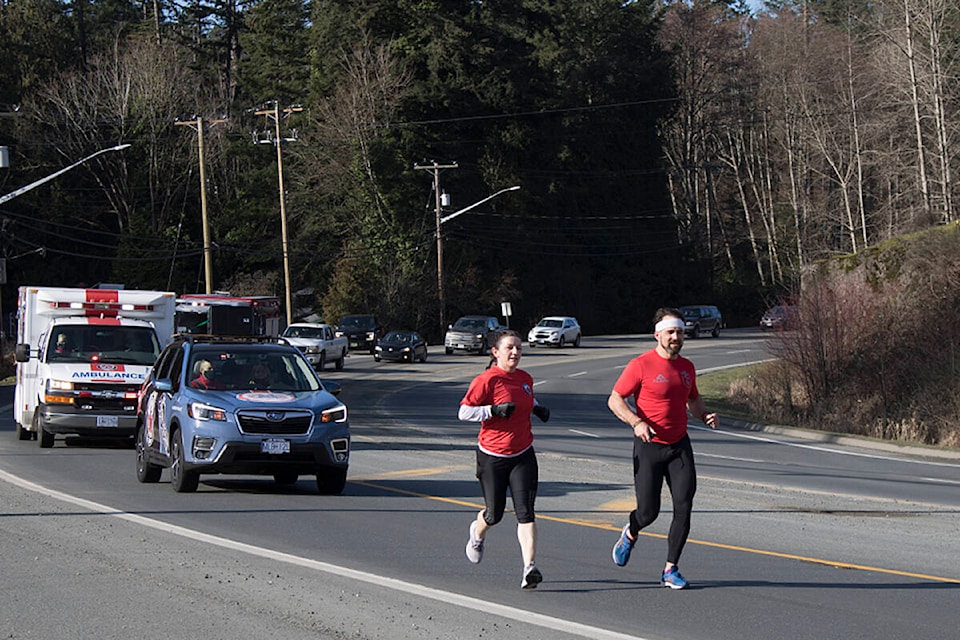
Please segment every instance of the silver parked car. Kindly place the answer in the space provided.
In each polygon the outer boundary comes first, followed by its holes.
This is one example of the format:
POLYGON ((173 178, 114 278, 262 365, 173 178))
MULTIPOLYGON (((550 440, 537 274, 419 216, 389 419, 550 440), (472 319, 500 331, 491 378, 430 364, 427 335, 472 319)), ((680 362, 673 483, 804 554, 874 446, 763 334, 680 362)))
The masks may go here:
POLYGON ((796 328, 797 320, 797 307, 792 305, 779 305, 770 308, 765 312, 760 321, 761 328, 768 330, 788 330, 796 328))
POLYGON ((454 324, 449 325, 444 339, 445 353, 449 355, 457 351, 475 352, 480 355, 489 354, 491 346, 495 343, 497 334, 500 330, 501 326, 497 318, 492 316, 468 315, 459 318, 454 324))
POLYGON ((550 345, 561 347, 571 344, 576 347, 580 347, 582 335, 581 328, 576 318, 561 316, 548 316, 540 320, 529 332, 527 338, 530 346, 543 345, 550 345))

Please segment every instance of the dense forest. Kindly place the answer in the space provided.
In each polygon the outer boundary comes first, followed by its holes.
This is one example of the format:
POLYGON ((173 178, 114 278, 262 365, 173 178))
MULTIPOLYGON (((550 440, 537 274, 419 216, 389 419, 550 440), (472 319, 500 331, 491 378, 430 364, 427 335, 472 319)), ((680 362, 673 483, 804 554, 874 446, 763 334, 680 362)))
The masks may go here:
POLYGON ((597 0, 0 0, 0 144, 9 148, 9 168, 0 169, 0 194, 10 193, 103 150, 77 167, 0 205, 0 250, 7 266, 1 307, 9 313, 22 284, 91 285, 101 281, 187 293, 214 290, 283 296, 289 285, 294 317, 315 313, 332 322, 345 312, 376 311, 392 325, 415 327, 439 339, 437 231, 441 231, 445 321, 461 313, 499 313, 501 301, 511 301, 516 327, 547 313, 577 315, 587 334, 647 331, 655 307, 688 303, 718 304, 730 325, 754 324, 766 303, 795 292, 807 267, 826 257, 853 253, 900 234, 957 221, 960 11, 953 0, 796 0, 750 8, 746 3, 597 0))

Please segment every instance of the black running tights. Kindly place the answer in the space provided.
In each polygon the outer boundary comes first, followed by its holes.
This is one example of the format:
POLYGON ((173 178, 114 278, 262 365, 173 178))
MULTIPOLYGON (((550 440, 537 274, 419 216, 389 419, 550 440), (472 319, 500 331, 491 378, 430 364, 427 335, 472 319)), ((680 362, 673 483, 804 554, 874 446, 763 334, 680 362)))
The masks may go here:
POLYGON ((523 453, 515 457, 506 458, 491 456, 477 449, 477 476, 480 482, 485 504, 484 518, 488 525, 495 525, 502 519, 506 505, 507 490, 510 490, 518 523, 529 523, 535 521, 535 502, 538 485, 538 465, 534 450, 532 446, 523 453))
POLYGON ((677 564, 689 534, 693 499, 697 486, 693 452, 689 437, 685 436, 681 441, 672 445, 646 443, 638 438, 634 439, 633 465, 637 508, 630 513, 630 533, 634 537, 643 529, 656 520, 660 512, 663 481, 666 480, 672 496, 673 516, 668 535, 668 562, 677 564))

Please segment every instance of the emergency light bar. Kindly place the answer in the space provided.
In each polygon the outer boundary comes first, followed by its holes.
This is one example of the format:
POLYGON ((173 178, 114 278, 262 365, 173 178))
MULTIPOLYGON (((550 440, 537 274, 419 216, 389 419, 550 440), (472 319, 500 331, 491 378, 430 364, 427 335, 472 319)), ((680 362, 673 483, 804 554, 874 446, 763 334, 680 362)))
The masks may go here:
POLYGON ((154 311, 154 305, 137 305, 120 303, 98 302, 49 302, 51 308, 60 309, 76 309, 102 311, 106 310, 113 311, 154 311))

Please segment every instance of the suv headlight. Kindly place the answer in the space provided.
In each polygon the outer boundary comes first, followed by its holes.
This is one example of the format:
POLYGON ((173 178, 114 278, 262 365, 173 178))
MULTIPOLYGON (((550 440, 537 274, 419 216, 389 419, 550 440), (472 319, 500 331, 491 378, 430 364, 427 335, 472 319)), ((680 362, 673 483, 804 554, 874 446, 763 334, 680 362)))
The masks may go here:
POLYGON ((191 402, 187 404, 188 416, 199 421, 226 421, 227 410, 200 402, 191 402))
POLYGON ((345 422, 347 419, 347 409, 345 405, 340 404, 332 408, 323 411, 321 417, 321 422, 325 423, 332 422, 345 422))

